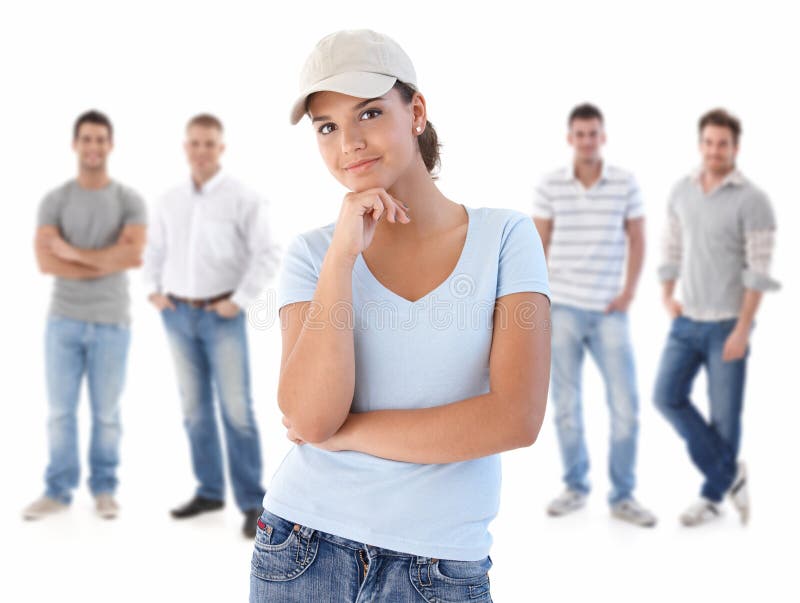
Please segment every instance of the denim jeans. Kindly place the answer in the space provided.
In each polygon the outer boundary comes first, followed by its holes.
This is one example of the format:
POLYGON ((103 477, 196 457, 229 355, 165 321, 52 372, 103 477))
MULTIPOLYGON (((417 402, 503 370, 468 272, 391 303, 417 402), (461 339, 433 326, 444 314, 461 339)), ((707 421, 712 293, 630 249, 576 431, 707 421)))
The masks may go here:
POLYGON ((45 476, 47 496, 65 503, 71 502, 72 491, 79 483, 80 466, 78 448, 77 408, 84 374, 87 378, 92 420, 89 460, 90 469, 89 488, 94 495, 114 492, 118 483, 116 472, 119 461, 119 444, 121 432, 119 410, 119 399, 123 388, 130 333, 128 324, 111 324, 87 322, 51 315, 47 322, 45 337, 45 355, 46 377, 49 405, 48 429, 49 461, 45 476))
POLYGON ((452 602, 491 603, 488 571, 492 565, 490 557, 475 561, 456 561, 435 559, 397 552, 364 544, 295 524, 265 510, 259 520, 251 564, 250 603, 278 602, 285 603, 415 603, 452 602))
POLYGON ((588 451, 586 447, 582 414, 582 392, 581 379, 584 354, 587 349, 597 365, 605 383, 606 396, 611 418, 609 468, 612 488, 608 499, 611 505, 631 497, 635 484, 635 469, 638 428, 638 398, 634 359, 629 335, 627 314, 622 312, 603 313, 554 303, 550 312, 553 327, 552 346, 551 398, 555 410, 555 420, 564 470, 563 480, 568 488, 585 493, 590 491, 588 451))
POLYGON ((223 500, 225 493, 223 459, 214 403, 214 390, 220 403, 222 420, 224 428, 229 470, 235 499, 241 510, 260 509, 265 492, 261 484, 262 466, 259 437, 252 409, 248 353, 244 311, 232 319, 222 318, 215 312, 193 307, 183 302, 175 302, 176 310, 164 309, 162 315, 176 367, 185 425, 189 440, 194 473, 198 483, 197 494, 209 499, 223 500))
POLYGON ((735 478, 740 439, 747 352, 744 358, 730 362, 722 361, 723 345, 737 323, 736 319, 711 322, 701 322, 678 316, 673 322, 661 360, 655 387, 654 399, 656 406, 686 442, 691 459, 706 478, 700 495, 719 503, 735 478), (693 380, 703 365, 706 369, 710 409, 708 422, 690 400, 693 380))

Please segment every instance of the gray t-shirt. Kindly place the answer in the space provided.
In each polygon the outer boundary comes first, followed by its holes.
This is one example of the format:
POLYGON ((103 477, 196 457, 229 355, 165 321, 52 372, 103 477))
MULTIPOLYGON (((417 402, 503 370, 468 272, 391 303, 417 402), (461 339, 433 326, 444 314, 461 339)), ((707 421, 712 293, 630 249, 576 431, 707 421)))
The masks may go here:
MULTIPOLYGON (((142 198, 132 189, 113 180, 106 188, 95 190, 83 189, 73 178, 46 195, 40 205, 38 216, 38 226, 52 225, 57 227, 65 241, 79 248, 97 249, 115 244, 125 224, 146 224, 146 207, 142 198)), ((103 277, 88 279, 55 278, 50 314, 83 321, 105 323, 126 323, 130 322, 128 280, 124 270, 103 277)))

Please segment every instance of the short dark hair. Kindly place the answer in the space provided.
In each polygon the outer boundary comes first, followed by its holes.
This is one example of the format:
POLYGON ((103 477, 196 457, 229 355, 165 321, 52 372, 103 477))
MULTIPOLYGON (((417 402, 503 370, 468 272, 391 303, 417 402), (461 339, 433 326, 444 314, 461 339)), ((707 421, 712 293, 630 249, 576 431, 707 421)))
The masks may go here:
POLYGON ((569 115, 568 122, 568 126, 571 126, 573 121, 578 119, 582 120, 597 119, 602 123, 605 121, 600 110, 596 106, 589 103, 583 103, 573 108, 569 115))
POLYGON ((702 115, 698 123, 698 132, 701 136, 704 128, 708 125, 714 125, 728 128, 732 134, 734 144, 738 145, 739 140, 741 133, 741 121, 724 109, 720 108, 716 108, 709 111, 702 115))
POLYGON ((80 128, 85 123, 91 123, 101 125, 107 128, 109 136, 109 140, 113 140, 113 127, 109 118, 101 112, 96 110, 89 110, 80 115, 75 121, 73 131, 73 140, 77 140, 80 128))
POLYGON ((224 132, 221 120, 215 116, 209 113, 200 113, 191 118, 188 122, 186 127, 187 131, 190 127, 195 126, 208 127, 215 128, 221 132, 224 132))

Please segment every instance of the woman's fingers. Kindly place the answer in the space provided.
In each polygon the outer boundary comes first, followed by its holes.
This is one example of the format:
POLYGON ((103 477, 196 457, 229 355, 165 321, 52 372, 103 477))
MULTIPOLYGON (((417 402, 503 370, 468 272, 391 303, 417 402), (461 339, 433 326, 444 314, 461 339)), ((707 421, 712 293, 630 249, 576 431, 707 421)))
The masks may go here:
POLYGON ((350 193, 352 201, 356 203, 361 209, 362 215, 371 212, 373 220, 377 222, 384 214, 390 222, 401 222, 406 223, 410 220, 408 215, 406 206, 390 195, 386 190, 380 188, 376 188, 356 193, 350 193))
POLYGON ((410 221, 406 208, 402 203, 390 195, 389 193, 382 189, 378 189, 381 199, 386 206, 390 221, 395 223, 398 222, 406 223, 410 221))

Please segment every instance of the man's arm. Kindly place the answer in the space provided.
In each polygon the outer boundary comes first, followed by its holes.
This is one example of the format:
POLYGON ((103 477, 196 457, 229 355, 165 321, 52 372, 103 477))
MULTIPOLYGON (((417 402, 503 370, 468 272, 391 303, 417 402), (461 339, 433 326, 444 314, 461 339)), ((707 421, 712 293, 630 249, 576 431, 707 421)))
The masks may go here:
POLYGON ((645 238, 644 217, 625 220, 625 226, 627 241, 627 253, 625 282, 621 293, 611 301, 606 311, 610 312, 615 310, 623 312, 627 311, 634 296, 644 262, 645 246, 645 238))
POLYGON ((245 309, 261 294, 270 278, 274 277, 279 261, 279 250, 274 241, 267 214, 267 201, 255 197, 248 200, 248 204, 241 218, 240 226, 249 255, 246 266, 239 283, 230 300, 240 308, 245 309))
POLYGON ((682 235, 680 221, 672 206, 672 198, 668 203, 668 212, 667 221, 662 238, 662 262, 658 269, 658 274, 662 284, 662 302, 671 318, 675 318, 683 313, 682 305, 674 298, 676 282, 679 276, 683 255, 682 235))
POLYGON ((553 219, 534 217, 533 220, 541 239, 546 259, 549 259, 549 247, 551 239, 553 227, 553 219))
POLYGON ((47 225, 37 228, 34 244, 35 253, 39 270, 43 273, 70 279, 88 279, 97 278, 103 275, 100 271, 94 268, 67 261, 56 256, 51 249, 51 241, 61 237, 58 228, 53 225, 47 225))
POLYGON ((142 224, 130 224, 124 226, 115 244, 101 249, 82 249, 69 244, 59 236, 50 242, 53 253, 60 259, 94 269, 105 275, 140 266, 142 262, 142 254, 146 239, 146 226, 142 224))
POLYGON ((82 279, 97 278, 141 264, 141 255, 146 237, 146 226, 137 224, 125 226, 114 245, 98 250, 88 250, 77 248, 64 241, 57 227, 52 225, 41 226, 37 231, 35 247, 38 264, 41 272, 67 278, 82 279))
POLYGON ((739 360, 746 354, 751 328, 759 305, 763 296, 763 292, 752 289, 746 289, 743 299, 738 319, 733 331, 728 336, 723 347, 723 361, 727 362, 739 360))
POLYGON ((745 233, 745 248, 746 266, 742 276, 745 290, 736 325, 726 341, 723 350, 723 361, 732 361, 740 359, 745 355, 753 322, 764 292, 779 289, 779 283, 770 276, 770 267, 774 246, 774 219, 769 210, 768 227, 760 230, 752 230, 745 233))

